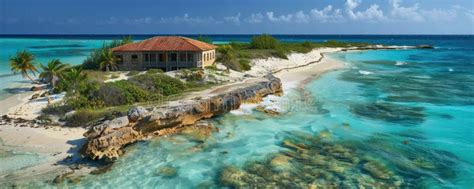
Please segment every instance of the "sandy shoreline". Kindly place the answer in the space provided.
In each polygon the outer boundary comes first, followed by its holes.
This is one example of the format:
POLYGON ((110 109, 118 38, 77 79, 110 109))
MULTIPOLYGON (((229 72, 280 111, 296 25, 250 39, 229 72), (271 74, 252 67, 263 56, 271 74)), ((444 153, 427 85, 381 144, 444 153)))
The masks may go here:
MULTIPOLYGON (((0 126, 0 138, 11 150, 25 152, 31 152, 43 155, 47 160, 40 164, 16 171, 12 174, 8 173, 8 179, 5 174, 0 172, 0 181, 22 179, 28 177, 32 177, 53 172, 60 172, 68 168, 67 164, 57 164, 69 156, 75 155, 74 159, 78 159, 78 148, 85 140, 82 135, 86 130, 82 128, 59 128, 61 127, 41 128, 21 127, 8 124, 0 126)), ((307 80, 311 79, 325 72, 344 67, 343 63, 323 54, 337 52, 342 49, 336 48, 325 48, 323 49, 316 49, 307 54, 292 54, 288 56, 288 60, 273 58, 258 60, 254 60, 252 70, 245 73, 259 77, 270 73, 275 73, 275 76, 280 78, 285 92, 291 89, 299 86, 307 80)), ((27 92, 13 96, 1 101, 2 105, 1 116, 22 106, 27 105, 26 109, 37 109, 41 104, 33 104, 28 100, 34 92, 27 92)), ((34 117, 27 117, 33 120, 34 117)), ((200 93, 205 95, 205 92, 200 93)))

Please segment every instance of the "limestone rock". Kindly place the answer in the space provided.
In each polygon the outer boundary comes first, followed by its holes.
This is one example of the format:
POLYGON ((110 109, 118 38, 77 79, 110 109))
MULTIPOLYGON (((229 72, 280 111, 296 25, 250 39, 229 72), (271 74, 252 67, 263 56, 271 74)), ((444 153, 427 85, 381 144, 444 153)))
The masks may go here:
MULTIPOLYGON (((259 102, 264 97, 271 94, 281 94, 282 90, 282 85, 280 79, 268 74, 268 77, 255 79, 251 82, 245 82, 223 87, 211 95, 201 98, 178 103, 177 105, 170 105, 163 107, 156 107, 151 113, 142 107, 137 107, 133 108, 128 111, 128 116, 129 124, 122 118, 116 121, 112 121, 99 127, 92 127, 86 134, 87 142, 84 148, 83 153, 93 159, 116 159, 123 153, 122 148, 127 145, 143 139, 155 136, 159 136, 171 132, 161 132, 171 129, 186 127, 195 125, 197 121, 226 113, 232 110, 238 109, 243 102, 259 102)), ((196 139, 202 141, 211 134, 206 132, 202 133, 189 132, 189 134, 194 135, 196 139)))
POLYGON ((37 94, 33 94, 31 98, 31 100, 37 99, 40 95, 39 93, 35 93, 37 94))
POLYGON ((140 106, 139 106, 137 107, 136 107, 129 109, 128 114, 128 118, 130 122, 134 122, 141 118, 145 117, 147 115, 148 111, 144 108, 140 106))

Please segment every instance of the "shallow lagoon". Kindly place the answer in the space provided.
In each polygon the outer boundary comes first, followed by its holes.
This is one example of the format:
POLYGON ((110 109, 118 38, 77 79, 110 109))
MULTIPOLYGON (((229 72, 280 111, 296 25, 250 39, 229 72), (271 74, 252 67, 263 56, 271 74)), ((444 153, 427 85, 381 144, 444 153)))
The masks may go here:
POLYGON ((429 54, 429 52, 403 51, 371 51, 336 54, 332 56, 348 62, 347 69, 329 73, 307 85, 305 89, 306 95, 302 95, 300 90, 289 92, 277 102, 285 111, 281 116, 274 116, 255 111, 248 114, 228 114, 213 120, 215 128, 209 138, 196 137, 196 135, 179 135, 140 143, 129 148, 128 153, 114 165, 112 170, 104 174, 87 176, 76 186, 81 187, 120 185, 126 187, 151 187, 171 188, 238 186, 268 186, 277 185, 291 187, 321 186, 348 187, 368 186, 387 187, 471 188, 474 175, 473 128, 474 118, 473 96, 468 92, 458 94, 459 86, 447 85, 450 78, 469 77, 469 72, 450 77, 449 64, 436 67, 411 58, 413 54, 429 54), (434 79, 436 75, 443 74, 445 81, 412 82, 394 77, 403 77, 407 71, 411 77, 420 77, 425 80, 434 79), (399 100, 390 97, 394 95, 411 95, 417 91, 416 98, 399 100), (428 88, 437 91, 440 86, 442 93, 425 94, 421 91, 428 88), (394 66, 397 62, 402 60, 405 64, 394 66), (438 99, 429 104, 427 99, 438 99), (361 74, 361 69, 371 74, 361 74), (452 98, 446 99, 446 94, 452 98))
MULTIPOLYGON (((174 188, 236 186, 243 185, 276 184, 294 187, 311 186, 372 186, 385 187, 389 186, 443 188, 472 188, 474 177, 474 129, 473 84, 474 59, 471 46, 443 46, 432 50, 375 51, 342 53, 331 55, 348 63, 347 69, 326 74, 306 86, 304 95, 299 91, 288 92, 278 103, 286 111, 278 117, 254 111, 249 114, 228 114, 214 119, 210 138, 194 132, 139 143, 128 148, 128 153, 115 164, 110 171, 100 175, 89 175, 81 178, 79 183, 66 182, 59 185, 86 188, 93 186, 108 187, 119 186, 129 188, 174 188)), ((51 186, 42 182, 42 186, 51 186)))

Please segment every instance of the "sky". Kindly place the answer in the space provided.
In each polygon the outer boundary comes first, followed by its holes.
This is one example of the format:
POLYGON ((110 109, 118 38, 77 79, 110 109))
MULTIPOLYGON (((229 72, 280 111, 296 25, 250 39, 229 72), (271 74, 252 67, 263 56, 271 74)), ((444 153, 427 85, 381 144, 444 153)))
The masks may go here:
POLYGON ((474 0, 296 0, 112 0, 0 0, 0 34, 257 34, 261 33, 280 34, 474 34, 474 0))

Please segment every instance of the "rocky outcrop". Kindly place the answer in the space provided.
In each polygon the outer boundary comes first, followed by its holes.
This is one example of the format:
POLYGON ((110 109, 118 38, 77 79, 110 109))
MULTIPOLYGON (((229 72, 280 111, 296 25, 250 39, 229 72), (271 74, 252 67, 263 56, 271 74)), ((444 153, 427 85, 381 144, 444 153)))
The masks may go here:
POLYGON ((174 102, 162 107, 156 107, 149 111, 140 107, 131 109, 128 114, 128 122, 122 117, 92 128, 85 134, 88 140, 84 148, 83 153, 87 156, 93 159, 114 159, 119 157, 123 152, 123 147, 134 142, 155 136, 165 135, 184 127, 194 125, 197 121, 226 113, 232 110, 238 109, 242 103, 251 103, 261 101, 263 97, 272 94, 282 94, 282 87, 280 79, 270 75, 264 78, 255 79, 245 82, 221 87, 216 89, 208 95, 204 95, 200 98, 196 98, 178 103, 174 102))

